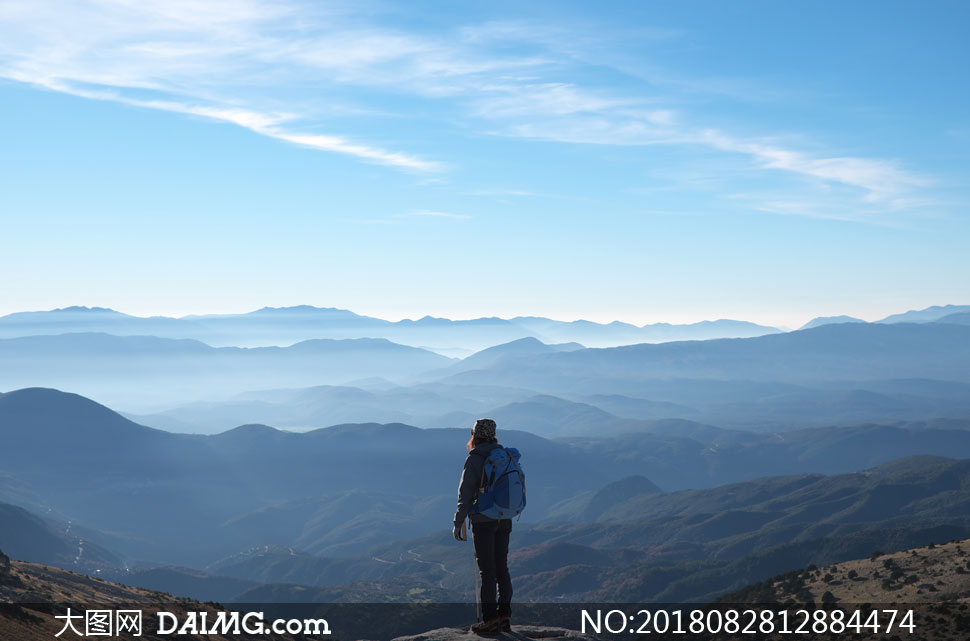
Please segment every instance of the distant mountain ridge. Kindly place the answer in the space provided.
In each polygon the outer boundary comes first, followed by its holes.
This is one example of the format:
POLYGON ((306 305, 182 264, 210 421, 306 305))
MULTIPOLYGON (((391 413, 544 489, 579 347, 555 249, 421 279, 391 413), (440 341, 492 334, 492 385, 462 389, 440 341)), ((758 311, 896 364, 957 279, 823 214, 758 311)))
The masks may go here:
POLYGON ((958 418, 970 415, 970 396, 942 391, 949 386, 970 384, 970 325, 953 322, 923 323, 835 323, 804 330, 746 338, 635 344, 610 348, 584 348, 577 343, 545 344, 531 336, 487 348, 461 360, 380 338, 303 340, 288 347, 212 347, 198 340, 88 333, 42 335, 0 340, 0 390, 33 387, 70 389, 141 416, 176 409, 157 423, 178 431, 212 432, 251 421, 301 429, 343 422, 402 422, 427 426, 448 426, 467 421, 471 415, 544 395, 586 404, 624 418, 682 418, 759 429, 778 421, 804 417, 816 421, 914 420, 928 416, 958 418), (928 385, 865 388, 864 381, 934 381, 939 390, 930 391, 928 385), (218 417, 216 426, 204 425, 209 415, 218 417), (195 402, 195 409, 178 407, 195 402))
POLYGON ((72 389, 115 403, 135 404, 140 399, 180 399, 184 402, 204 398, 217 398, 251 389, 312 384, 334 384, 365 377, 410 378, 428 370, 444 368, 456 361, 427 350, 394 343, 382 338, 328 339, 305 340, 286 347, 213 347, 194 339, 179 339, 86 332, 38 335, 0 340, 0 390, 33 386, 72 389))
MULTIPOLYGON (((584 320, 560 321, 542 317, 523 316, 508 318, 490 317, 462 320, 426 316, 416 319, 393 321, 362 315, 343 309, 300 305, 289 307, 266 307, 242 314, 201 314, 178 317, 138 317, 107 308, 75 306, 45 311, 17 312, 0 317, 0 339, 49 334, 94 332, 123 335, 197 340, 216 347, 231 346, 249 347, 289 345, 310 339, 382 338, 405 345, 427 348, 445 355, 461 355, 528 338, 536 339, 548 345, 577 343, 589 347, 610 347, 635 344, 726 338, 747 338, 782 333, 780 329, 746 321, 723 319, 684 324, 650 323, 640 326, 619 321, 601 323, 584 320)), ((876 322, 881 324, 942 322, 967 324, 968 320, 958 315, 970 312, 970 305, 944 305, 892 315, 876 322)), ((834 323, 865 322, 850 316, 817 317, 800 328, 808 329, 834 323)))
POLYGON ((861 323, 866 321, 854 317, 843 315, 838 315, 840 316, 816 317, 801 327, 800 329, 809 329, 827 324, 848 323, 861 323))
MULTIPOLYGON (((449 427, 465 424, 479 417, 499 413, 517 429, 554 436, 611 433, 645 429, 643 422, 672 419, 751 431, 792 430, 800 428, 871 423, 895 424, 899 422, 970 418, 970 384, 934 379, 907 378, 859 381, 820 380, 809 385, 786 383, 731 381, 708 379, 654 379, 622 394, 558 391, 542 394, 528 388, 494 385, 467 385, 434 381, 405 385, 359 383, 361 387, 351 385, 252 391, 227 400, 186 404, 151 414, 125 414, 137 422, 175 432, 213 434, 247 422, 260 422, 286 429, 306 429, 344 423, 404 423, 426 427, 449 427)), ((460 362, 436 374, 462 370, 460 362)))
POLYGON ((673 340, 755 336, 780 331, 775 328, 738 320, 718 320, 679 325, 657 323, 640 326, 622 322, 560 321, 539 317, 518 317, 507 319, 492 317, 463 320, 431 317, 390 321, 357 314, 348 310, 302 305, 282 308, 265 307, 245 314, 190 315, 179 318, 159 316, 139 317, 104 308, 75 306, 47 311, 19 312, 0 317, 0 338, 11 338, 41 334, 89 332, 101 332, 122 335, 150 335, 167 338, 193 338, 214 346, 252 346, 285 345, 313 338, 383 338, 413 346, 430 345, 443 348, 462 348, 476 350, 524 338, 536 338, 545 343, 572 343, 600 346, 673 340))
POLYGON ((913 310, 898 314, 891 315, 877 322, 884 323, 893 323, 908 322, 919 323, 934 322, 939 320, 946 316, 958 313, 963 313, 970 312, 970 305, 945 305, 941 306, 933 306, 920 310, 913 310))
MULTIPOLYGON (((123 335, 150 335, 167 338, 193 338, 214 346, 253 346, 286 345, 312 338, 384 338, 408 345, 477 350, 531 336, 547 344, 576 342, 590 347, 605 347, 646 342, 753 337, 782 331, 777 328, 741 320, 720 319, 681 324, 659 322, 640 325, 618 321, 603 323, 584 320, 562 321, 537 316, 493 317, 459 320, 429 316, 392 321, 359 314, 345 309, 299 305, 288 307, 264 307, 247 313, 227 314, 196 314, 179 317, 154 316, 140 317, 101 307, 74 306, 50 310, 18 312, 0 316, 0 339, 51 333, 102 332, 123 335)), ((970 305, 943 305, 891 315, 877 322, 887 324, 902 322, 934 322, 948 315, 970 312, 970 305)), ((803 325, 804 329, 835 322, 865 322, 845 315, 816 318, 803 325)))
POLYGON ((546 344, 530 336, 479 351, 465 358, 450 369, 455 370, 461 370, 478 369, 491 366, 504 359, 531 355, 557 352, 572 351, 585 348, 581 344, 574 342, 558 344, 546 344))
POLYGON ((809 384, 830 381, 853 381, 892 378, 922 378, 970 382, 970 326, 940 323, 912 324, 843 323, 825 325, 810 329, 743 339, 716 339, 705 341, 685 341, 539 354, 502 361, 489 368, 458 373, 441 380, 457 384, 500 385, 520 387, 548 394, 640 394, 649 383, 674 379, 699 379, 729 383, 747 382, 809 384))

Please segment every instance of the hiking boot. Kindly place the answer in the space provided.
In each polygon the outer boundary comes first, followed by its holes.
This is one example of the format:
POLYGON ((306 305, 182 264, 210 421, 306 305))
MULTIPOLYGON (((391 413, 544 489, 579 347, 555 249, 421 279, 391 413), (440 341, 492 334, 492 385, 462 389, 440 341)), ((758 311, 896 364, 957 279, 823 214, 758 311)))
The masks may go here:
POLYGON ((509 616, 499 616, 500 626, 500 631, 505 632, 511 632, 511 625, 509 616))
POLYGON ((498 617, 485 621, 480 621, 472 624, 470 631, 481 636, 495 636, 501 633, 502 629, 502 619, 498 617))

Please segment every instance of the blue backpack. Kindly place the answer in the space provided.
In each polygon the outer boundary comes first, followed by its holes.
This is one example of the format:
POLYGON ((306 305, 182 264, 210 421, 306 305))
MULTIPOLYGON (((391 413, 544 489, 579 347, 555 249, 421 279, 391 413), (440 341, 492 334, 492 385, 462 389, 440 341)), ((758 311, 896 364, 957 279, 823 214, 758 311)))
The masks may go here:
POLYGON ((495 519, 509 519, 521 514, 526 505, 526 497, 524 473, 519 463, 520 453, 516 448, 504 448, 500 446, 490 451, 488 455, 481 453, 476 453, 484 458, 483 475, 476 502, 471 509, 471 513, 476 513, 495 519))

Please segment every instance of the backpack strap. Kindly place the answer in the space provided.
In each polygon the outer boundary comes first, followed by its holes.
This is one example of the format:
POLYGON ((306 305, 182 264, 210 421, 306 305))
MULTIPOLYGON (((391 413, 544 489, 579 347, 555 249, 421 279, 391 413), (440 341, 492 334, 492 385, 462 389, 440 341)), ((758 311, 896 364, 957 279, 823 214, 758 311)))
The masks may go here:
POLYGON ((474 450, 470 450, 470 454, 475 454, 483 458, 482 467, 482 473, 479 485, 476 489, 476 495, 481 492, 484 488, 485 469, 485 465, 488 459, 488 455, 487 455, 482 452, 474 450))
MULTIPOLYGON (((483 459, 483 464, 481 481, 477 490, 479 492, 485 488, 486 463, 490 457, 491 452, 495 449, 501 449, 507 453, 508 453, 506 449, 500 445, 498 447, 493 449, 488 454, 472 449, 469 454, 475 454, 481 456, 483 459)), ((509 455, 510 459, 511 455, 509 455)))

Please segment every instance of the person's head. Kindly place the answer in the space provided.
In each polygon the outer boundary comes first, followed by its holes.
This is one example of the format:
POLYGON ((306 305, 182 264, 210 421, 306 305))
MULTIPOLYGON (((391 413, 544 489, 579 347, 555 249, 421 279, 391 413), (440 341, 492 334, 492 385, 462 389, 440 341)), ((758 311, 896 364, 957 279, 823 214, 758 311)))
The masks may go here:
POLYGON ((496 424, 494 420, 487 418, 482 418, 477 420, 471 431, 471 437, 467 444, 467 448, 469 451, 479 444, 484 443, 493 443, 497 442, 496 433, 496 424))

